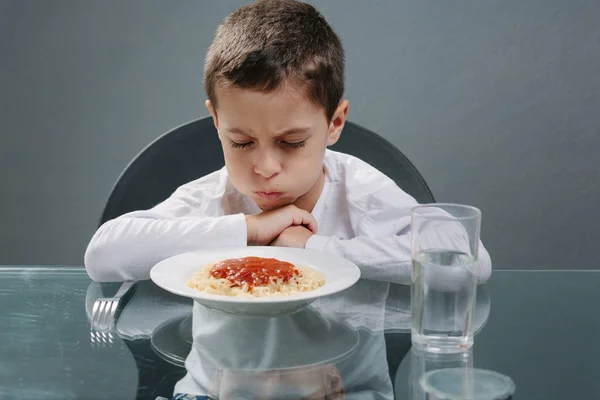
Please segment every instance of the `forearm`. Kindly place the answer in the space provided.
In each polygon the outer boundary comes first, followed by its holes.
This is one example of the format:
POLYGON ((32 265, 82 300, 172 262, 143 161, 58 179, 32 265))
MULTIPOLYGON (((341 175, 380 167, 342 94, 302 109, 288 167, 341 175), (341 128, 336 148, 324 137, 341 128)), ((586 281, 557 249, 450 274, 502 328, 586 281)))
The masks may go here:
POLYGON ((365 279, 403 284, 411 284, 411 267, 410 240, 403 236, 392 236, 376 239, 364 236, 360 236, 348 240, 344 240, 332 237, 313 235, 307 242, 306 248, 319 250, 338 255, 355 263, 361 269, 361 278, 365 279))
MULTIPOLYGON (((411 237, 409 233, 402 235, 394 235, 376 238, 361 236, 348 240, 344 240, 333 237, 329 237, 314 235, 308 240, 306 247, 335 254, 353 262, 361 269, 361 278, 379 281, 385 281, 400 284, 410 284, 412 272, 411 249, 411 237)), ((483 283, 488 280, 491 274, 491 258, 480 241, 479 246, 479 258, 477 273, 479 283, 483 283)))
POLYGON ((246 222, 243 214, 221 217, 149 218, 124 216, 105 223, 96 233, 89 244, 85 254, 85 266, 90 277, 97 281, 116 281, 148 279, 150 270, 157 262, 174 255, 203 248, 245 246, 247 242, 246 222))

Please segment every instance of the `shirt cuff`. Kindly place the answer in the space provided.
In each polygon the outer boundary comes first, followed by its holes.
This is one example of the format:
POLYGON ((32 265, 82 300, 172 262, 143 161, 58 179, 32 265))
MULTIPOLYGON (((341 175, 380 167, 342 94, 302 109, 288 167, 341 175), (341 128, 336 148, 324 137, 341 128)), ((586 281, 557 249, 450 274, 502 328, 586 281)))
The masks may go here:
POLYGON ((316 235, 312 235, 308 240, 305 246, 305 249, 324 250, 327 245, 327 244, 330 239, 329 237, 316 235))

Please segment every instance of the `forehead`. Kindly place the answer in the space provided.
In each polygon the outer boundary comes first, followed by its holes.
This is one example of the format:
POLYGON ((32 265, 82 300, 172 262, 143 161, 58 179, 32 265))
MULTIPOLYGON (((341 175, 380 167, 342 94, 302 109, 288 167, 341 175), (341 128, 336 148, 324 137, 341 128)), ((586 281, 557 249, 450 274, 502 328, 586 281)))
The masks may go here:
POLYGON ((231 86, 217 88, 216 93, 217 101, 216 110, 220 125, 228 127, 233 124, 238 125, 242 124, 247 127, 255 126, 261 129, 270 129, 275 130, 284 129, 292 125, 300 125, 311 126, 326 123, 325 110, 306 97, 304 89, 295 85, 285 84, 275 90, 268 92, 231 86))
POLYGON ((325 379, 324 380, 325 370, 320 368, 301 369, 295 371, 271 371, 248 373, 232 371, 223 371, 221 378, 221 387, 225 392, 230 391, 234 388, 243 388, 255 390, 257 394, 266 389, 277 392, 277 389, 290 389, 294 387, 307 389, 307 394, 324 389, 325 379))

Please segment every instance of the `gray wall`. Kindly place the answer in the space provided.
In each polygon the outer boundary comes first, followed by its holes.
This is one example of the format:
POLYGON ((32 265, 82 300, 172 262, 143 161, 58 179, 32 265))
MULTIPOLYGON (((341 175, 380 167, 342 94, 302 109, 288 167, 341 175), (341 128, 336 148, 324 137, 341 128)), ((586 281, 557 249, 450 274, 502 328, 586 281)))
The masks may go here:
MULTIPOLYGON (((315 0, 344 41, 347 53, 347 95, 351 104, 350 119, 378 132, 403 150, 423 173, 439 201, 471 203, 483 209, 483 239, 499 269, 596 268, 596 230, 600 222, 600 3, 594 0, 392 1, 315 0)), ((206 113, 203 107, 202 66, 204 53, 220 20, 243 1, 45 1, 0 0, 0 264, 81 264, 84 251, 112 185, 123 168, 138 151, 165 130, 206 113)))

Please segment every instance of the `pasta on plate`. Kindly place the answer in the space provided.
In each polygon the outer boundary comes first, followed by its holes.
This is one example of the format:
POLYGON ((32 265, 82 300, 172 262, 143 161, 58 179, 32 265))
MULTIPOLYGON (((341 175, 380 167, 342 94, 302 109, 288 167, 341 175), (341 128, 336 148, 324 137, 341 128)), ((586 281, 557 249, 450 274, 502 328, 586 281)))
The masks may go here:
POLYGON ((206 293, 238 297, 260 297, 293 295, 318 289, 325 284, 325 276, 320 272, 307 266, 298 266, 291 263, 272 258, 254 257, 245 257, 220 261, 214 264, 210 264, 200 269, 188 280, 187 285, 192 288, 206 293))

